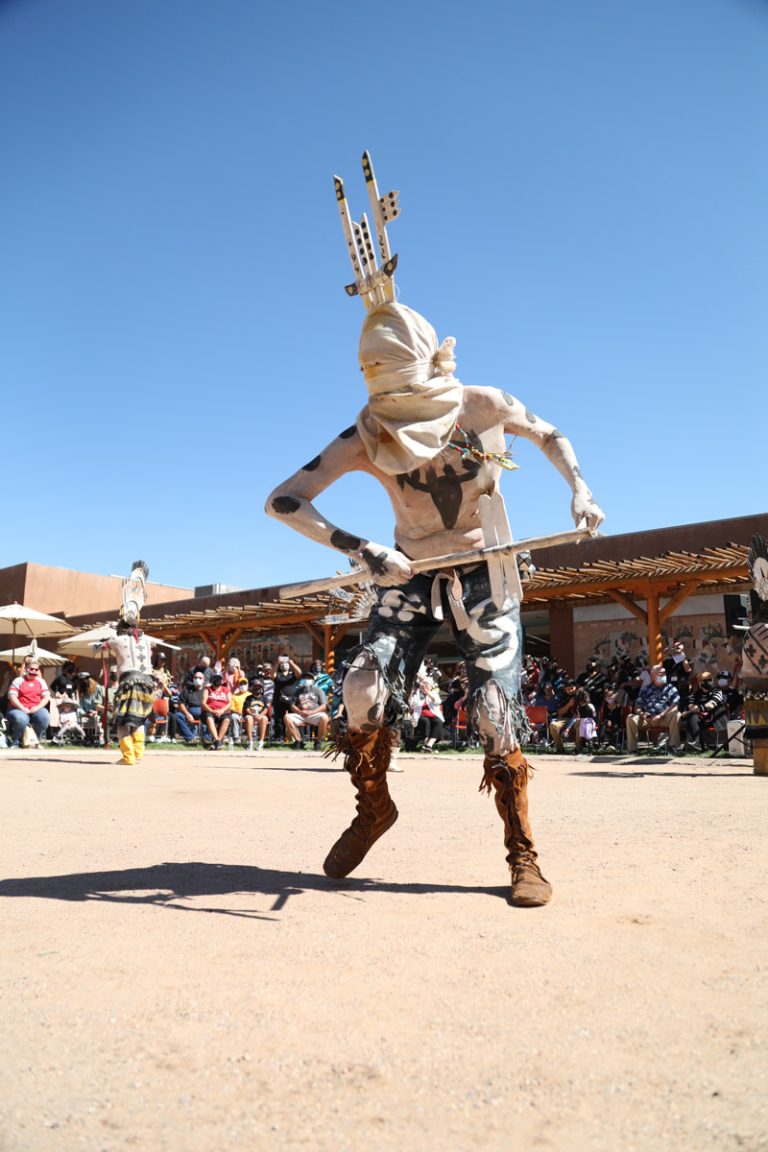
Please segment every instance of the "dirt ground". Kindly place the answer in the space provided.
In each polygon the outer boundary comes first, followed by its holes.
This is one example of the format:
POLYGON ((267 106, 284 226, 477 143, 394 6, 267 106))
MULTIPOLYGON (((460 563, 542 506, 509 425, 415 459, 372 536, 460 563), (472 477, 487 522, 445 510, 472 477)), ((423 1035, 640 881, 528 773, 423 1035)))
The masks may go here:
POLYGON ((389 777, 401 818, 350 880, 334 884, 321 874, 325 852, 352 815, 354 794, 345 773, 316 753, 210 754, 154 749, 137 769, 117 766, 112 751, 0 752, 4 820, 0 850, 1 972, 0 1148, 2 1152, 299 1150, 643 1150, 754 1150, 768 1148, 767 778, 755 777, 746 760, 536 758, 531 813, 544 871, 555 887, 554 901, 545 909, 513 909, 508 902, 501 826, 491 799, 478 793, 479 758, 402 757, 405 773, 389 777))

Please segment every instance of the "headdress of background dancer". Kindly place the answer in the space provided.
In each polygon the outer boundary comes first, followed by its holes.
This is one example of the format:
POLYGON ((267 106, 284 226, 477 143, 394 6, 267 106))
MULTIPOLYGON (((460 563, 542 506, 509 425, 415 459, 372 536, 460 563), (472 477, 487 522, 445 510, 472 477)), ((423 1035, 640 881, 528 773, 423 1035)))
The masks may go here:
POLYGON ((129 576, 122 582, 122 602, 119 612, 117 632, 137 631, 139 627, 141 610, 147 597, 146 584, 149 574, 148 565, 142 560, 133 562, 129 576))

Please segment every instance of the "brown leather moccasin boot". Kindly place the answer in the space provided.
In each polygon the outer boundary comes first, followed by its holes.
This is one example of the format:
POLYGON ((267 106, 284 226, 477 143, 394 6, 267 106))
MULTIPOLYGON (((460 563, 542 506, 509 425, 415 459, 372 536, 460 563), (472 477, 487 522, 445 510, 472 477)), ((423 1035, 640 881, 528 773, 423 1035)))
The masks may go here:
POLYGON ((519 907, 537 907, 548 903, 552 896, 552 888, 539 869, 528 816, 528 799, 527 790, 530 768, 520 750, 501 756, 486 755, 484 765, 485 773, 480 788, 489 791, 493 786, 497 810, 504 821, 505 834, 504 839, 511 876, 511 903, 519 907))
POLYGON ((344 878, 359 865, 375 842, 396 822, 398 812, 388 792, 387 773, 392 747, 393 733, 385 728, 371 732, 348 732, 344 738, 345 766, 357 791, 357 815, 331 849, 323 865, 325 875, 335 879, 344 878))

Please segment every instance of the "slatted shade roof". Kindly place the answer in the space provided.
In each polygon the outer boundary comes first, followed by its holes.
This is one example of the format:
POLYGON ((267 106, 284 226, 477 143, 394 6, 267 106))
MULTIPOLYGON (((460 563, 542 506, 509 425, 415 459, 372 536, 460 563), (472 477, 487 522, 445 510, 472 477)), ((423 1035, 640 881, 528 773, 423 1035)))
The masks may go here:
POLYGON ((533 577, 525 583, 525 603, 532 603, 553 600, 580 600, 604 597, 614 590, 629 592, 655 588, 662 591, 693 583, 698 586, 723 587, 743 584, 749 580, 746 545, 728 544, 720 547, 704 548, 700 552, 684 551, 669 551, 657 556, 641 556, 618 560, 599 559, 576 566, 537 567, 533 577))

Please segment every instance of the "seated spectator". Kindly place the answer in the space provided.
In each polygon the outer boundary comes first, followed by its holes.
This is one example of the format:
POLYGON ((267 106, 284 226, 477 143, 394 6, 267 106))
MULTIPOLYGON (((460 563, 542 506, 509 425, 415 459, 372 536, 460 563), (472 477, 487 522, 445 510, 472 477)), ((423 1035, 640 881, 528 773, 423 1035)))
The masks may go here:
POLYGON ((730 672, 726 670, 720 670, 717 676, 717 683, 724 696, 728 719, 736 719, 742 716, 744 700, 743 694, 734 682, 730 672))
POLYGON ((668 683, 664 665, 655 665, 650 670, 650 683, 640 690, 632 713, 626 717, 627 752, 636 752, 638 744, 638 733, 653 727, 659 727, 667 729, 669 733, 669 741, 673 750, 678 751, 680 746, 679 705, 679 694, 676 687, 668 683))
POLYGON ((412 750, 421 742, 423 752, 433 752, 437 743, 442 739, 444 722, 440 695, 432 679, 426 675, 419 678, 410 701, 413 735, 406 740, 406 750, 412 750))
POLYGON ((599 739, 610 748, 616 749, 619 745, 620 737, 624 730, 623 717, 623 710, 619 701, 619 694, 617 689, 613 684, 609 684, 606 688, 599 720, 599 739))
POLYGON ((556 718, 551 721, 549 727, 550 736, 553 742, 555 752, 564 753, 563 737, 576 725, 577 718, 577 699, 576 695, 577 687, 573 679, 566 680, 556 698, 556 718))
POLYGON ((264 682, 260 679, 256 678, 251 681, 250 690, 244 701, 242 711, 242 718, 248 742, 248 751, 254 751, 254 729, 258 735, 257 751, 263 750, 269 722, 269 708, 264 693, 264 682))
POLYGON ((264 698, 265 702, 270 710, 272 709, 275 689, 275 675, 272 663, 266 662, 262 665, 259 665, 256 670, 256 678, 262 682, 264 698))
MULTIPOLYGON (((153 673, 153 701, 152 710, 146 720, 145 725, 146 738, 148 742, 167 742, 170 737, 171 722, 170 718, 174 700, 178 698, 178 688, 172 680, 168 683, 165 678, 153 673), (158 728, 161 734, 157 736, 158 728)), ((175 732, 175 722, 173 726, 175 732)))
POLYGON ((468 689, 468 681, 465 662, 459 662, 454 671, 454 676, 450 681, 447 695, 443 702, 443 714, 444 724, 453 725, 457 710, 466 709, 466 701, 468 689))
POLYGON ((75 665, 72 661, 68 661, 63 664, 61 670, 53 680, 50 687, 51 694, 56 696, 65 695, 72 699, 77 699, 77 670, 75 665))
POLYGON ((596 709, 590 698, 590 691, 584 687, 577 690, 576 696, 577 700, 576 710, 578 721, 574 728, 574 734, 576 753, 580 752, 585 744, 589 751, 593 750, 597 735, 596 714, 596 709))
POLYGON ((32 656, 25 658, 22 674, 13 680, 8 691, 8 704, 6 715, 9 733, 9 746, 19 748, 22 744, 25 731, 30 724, 38 742, 42 740, 50 722, 50 694, 47 683, 42 677, 38 660, 32 656))
POLYGON ((55 705, 56 717, 55 734, 51 743, 61 746, 70 740, 84 742, 87 735, 79 722, 79 706, 77 698, 73 698, 64 692, 52 693, 51 702, 51 718, 53 723, 54 709, 55 705))
POLYGON ((301 667, 284 652, 278 656, 274 679, 273 712, 277 735, 289 735, 285 727, 285 716, 292 704, 293 697, 302 674, 301 667))
POLYGON ((663 662, 669 683, 677 689, 680 699, 679 708, 681 712, 687 709, 690 690, 690 679, 692 675, 692 667, 686 655, 684 640, 677 638, 667 653, 663 662))
POLYGON ((247 678, 241 676, 232 692, 231 704, 232 708, 231 722, 229 732, 229 743, 237 743, 241 742, 243 727, 243 707, 249 694, 249 684, 247 678))
POLYGON ((689 696, 688 707, 680 712, 680 728, 686 750, 698 753, 704 751, 704 735, 707 731, 726 728, 727 710, 723 691, 715 682, 711 672, 706 670, 698 677, 698 685, 689 696))
POLYGON ((233 694, 237 688, 241 679, 243 678, 243 671, 239 659, 235 657, 230 657, 227 661, 226 667, 223 674, 225 681, 233 694))
POLYGON ((218 750, 226 736, 229 728, 231 716, 231 692, 221 673, 214 673, 211 677, 209 685, 204 688, 201 705, 201 721, 205 726, 210 737, 210 742, 206 744, 208 750, 218 750))
MULTIPOLYGON (((191 683, 185 684, 179 693, 176 706, 172 714, 172 719, 176 731, 180 732, 183 740, 189 745, 195 742, 195 727, 201 719, 202 703, 205 686, 205 678, 203 669, 198 669, 193 672, 191 683)), ((202 739, 202 730, 200 734, 202 739)))
POLYGON ((327 736, 330 722, 326 694, 309 679, 301 679, 298 684, 288 709, 284 715, 285 732, 295 749, 303 749, 304 745, 301 737, 300 726, 305 724, 318 731, 314 739, 314 746, 317 751, 327 736))
POLYGON ((211 659, 209 655, 205 655, 200 658, 196 664, 187 675, 187 680, 191 683, 196 673, 203 674, 204 686, 208 685, 213 674, 214 670, 211 665, 211 659))
POLYGON ((310 665, 309 673, 312 678, 315 685, 328 697, 333 690, 333 678, 326 672, 324 662, 317 660, 310 665))
POLYGON ((164 689, 164 694, 166 697, 170 696, 172 677, 171 671, 167 666, 167 656, 165 652, 161 650, 156 653, 153 672, 153 676, 160 680, 164 689))
POLYGON ((593 657, 587 661, 585 671, 577 679, 578 688, 587 690, 590 701, 595 709, 595 714, 598 714, 602 705, 607 679, 604 671, 597 660, 593 657))
POLYGON ((82 671, 77 676, 78 710, 79 722, 85 732, 85 742, 99 744, 103 741, 103 733, 101 720, 104 698, 104 689, 89 673, 82 671))

